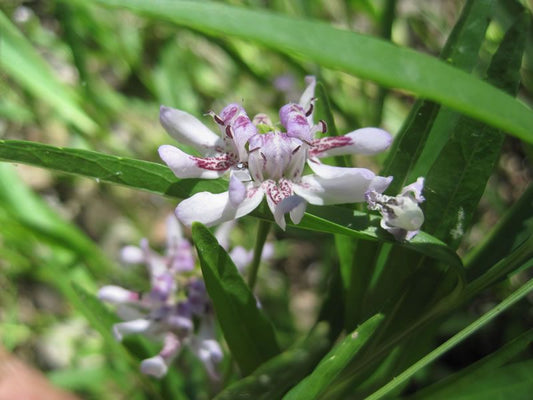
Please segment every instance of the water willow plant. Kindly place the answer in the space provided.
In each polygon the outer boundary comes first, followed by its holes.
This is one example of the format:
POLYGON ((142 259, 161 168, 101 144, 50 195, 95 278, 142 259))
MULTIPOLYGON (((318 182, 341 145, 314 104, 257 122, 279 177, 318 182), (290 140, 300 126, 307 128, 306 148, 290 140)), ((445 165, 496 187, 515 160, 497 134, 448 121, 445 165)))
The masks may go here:
MULTIPOLYGON (((531 109, 512 98, 518 89, 520 67, 530 15, 516 2, 499 2, 499 12, 491 0, 468 0, 439 59, 317 22, 211 2, 170 1, 98 0, 104 6, 125 7, 143 14, 148 24, 162 27, 161 20, 209 33, 186 32, 204 39, 217 32, 269 46, 273 53, 300 57, 389 86, 403 88, 451 107, 419 99, 393 144, 381 175, 396 177, 385 193, 362 190, 362 195, 382 216, 345 206, 308 204, 301 220, 284 221, 285 208, 258 207, 248 214, 260 221, 253 264, 257 262, 266 234, 265 226, 273 222, 288 228, 286 232, 276 231, 277 237, 311 241, 313 247, 323 249, 324 281, 328 281, 315 324, 302 334, 289 326, 300 314, 287 318, 290 291, 284 286, 259 304, 251 288, 264 295, 277 283, 274 271, 253 269, 247 284, 231 256, 204 224, 192 223, 192 234, 207 290, 219 322, 216 339, 232 353, 222 361, 223 380, 207 394, 205 374, 197 373, 184 352, 160 382, 136 374, 140 363, 161 351, 127 336, 119 346, 111 335, 116 319, 95 297, 97 282, 109 281, 107 268, 101 271, 96 251, 57 218, 48 218, 48 207, 29 199, 16 177, 3 170, 0 185, 2 237, 5 244, 46 262, 24 273, 52 283, 100 332, 105 343, 103 375, 113 376, 106 386, 87 378, 82 389, 123 385, 140 398, 198 398, 212 395, 219 399, 350 399, 394 397, 444 398, 465 393, 475 400, 510 391, 516 398, 531 393, 529 352, 525 350, 533 337, 530 331, 517 335, 527 324, 528 306, 524 301, 533 289, 533 284, 525 278, 533 264, 533 190, 531 186, 485 239, 465 245, 464 239, 501 148, 503 133, 470 117, 481 118, 531 143, 531 109), (504 311, 514 322, 509 330, 505 320, 498 320, 498 334, 518 338, 491 355, 435 384, 446 363, 433 370, 430 365, 448 350, 468 354, 458 343, 467 338, 478 338, 483 327, 504 311), (506 32, 494 53, 495 41, 484 46, 487 26, 492 22, 506 32), (27 239, 35 236, 49 244, 55 256, 46 260, 47 252, 32 252, 27 239), (495 307, 480 318, 466 311, 488 297, 495 307), (408 241, 396 241, 388 231, 405 239, 419 229, 424 209, 424 230, 408 241), (484 83, 470 72, 475 68, 481 72, 492 55, 484 83), (426 176, 422 204, 420 177, 426 176), (498 23, 503 7, 508 23, 498 23), (439 347, 435 344, 445 336, 452 338, 439 347), (461 259, 454 251, 462 242, 461 259), (481 390, 496 382, 489 394, 481 390)), ((164 165, 97 152, 15 140, 0 140, 0 158, 163 195, 180 201, 206 192, 238 202, 251 186, 272 195, 271 179, 282 190, 280 182, 296 163, 303 168, 305 148, 311 169, 330 167, 312 162, 314 145, 352 141, 355 135, 314 138, 324 130, 312 117, 321 113, 332 127, 333 116, 350 117, 340 103, 353 100, 351 96, 338 100, 328 71, 324 71, 319 100, 313 104, 312 81, 300 100, 283 108, 280 117, 283 128, 262 117, 249 119, 239 105, 211 114, 223 136, 216 135, 189 114, 166 107, 161 110, 161 122, 174 137, 196 147, 197 157, 165 145, 160 152, 175 174, 164 165), (270 163, 261 156, 281 155, 279 164, 270 163), (322 93, 331 96, 335 110, 329 109, 322 93)), ((5 18, 0 17, 0 26, 8 27, 6 56, 1 62, 10 78, 43 101, 46 87, 57 88, 58 82, 43 85, 39 78, 51 80, 43 68, 30 68, 38 54, 5 18)), ((128 82, 142 81, 149 91, 161 85, 161 73, 173 77, 193 55, 174 46, 172 25, 164 25, 171 32, 163 61, 145 66, 138 48, 144 41, 134 42, 128 82), (175 52, 181 57, 168 65, 168 57, 175 52)), ((92 107, 68 95, 68 91, 57 90, 47 102, 60 111, 59 116, 88 134, 93 131, 84 116, 92 107)), ((106 15, 118 22, 124 15, 96 8, 93 3, 69 1, 68 6, 86 13, 78 20, 97 44, 103 36, 93 15, 106 15)), ((271 76, 258 74, 236 50, 240 43, 218 39, 214 41, 239 65, 238 73, 268 82, 271 76)), ((113 288, 102 296, 122 300, 132 293, 113 288)), ((289 176, 295 196, 305 175, 289 176)), ((292 59, 288 62, 305 76, 307 65, 292 59)), ((160 373, 167 364, 158 359, 148 370, 160 373)), ((17 260, 10 248, 1 248, 3 258, 17 260)), ((182 107, 181 101, 164 101, 158 98, 157 102, 182 107)), ((152 44, 162 33, 153 36, 141 37, 152 44)), ((267 64, 270 52, 263 52, 260 62, 267 64)), ((75 52, 84 47, 81 40, 72 46, 75 52)), ((146 55, 159 52, 156 45, 146 51, 146 55)), ((78 374, 86 372, 74 370, 63 382, 78 374)), ((149 108, 158 109, 154 101, 142 106, 149 108)))

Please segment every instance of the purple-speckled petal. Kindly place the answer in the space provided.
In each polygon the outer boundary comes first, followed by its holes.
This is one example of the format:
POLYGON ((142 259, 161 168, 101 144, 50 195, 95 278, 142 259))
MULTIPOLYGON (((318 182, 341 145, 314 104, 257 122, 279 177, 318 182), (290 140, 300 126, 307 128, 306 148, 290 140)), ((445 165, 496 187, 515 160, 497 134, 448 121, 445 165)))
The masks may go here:
POLYGON ((158 150, 161 158, 168 166, 178 178, 192 178, 215 179, 221 176, 230 168, 238 162, 233 155, 228 153, 224 153, 213 157, 203 158, 192 156, 171 145, 161 145, 158 150))

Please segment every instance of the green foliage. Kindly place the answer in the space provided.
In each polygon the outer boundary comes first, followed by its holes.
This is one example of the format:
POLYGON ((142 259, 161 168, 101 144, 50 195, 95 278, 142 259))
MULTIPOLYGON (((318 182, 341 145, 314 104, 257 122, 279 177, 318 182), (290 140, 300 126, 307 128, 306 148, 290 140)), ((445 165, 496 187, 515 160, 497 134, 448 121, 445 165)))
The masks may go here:
POLYGON ((271 324, 258 306, 257 300, 244 281, 228 254, 218 243, 215 237, 202 224, 196 223, 193 226, 192 237, 199 256, 206 287, 211 298, 222 328, 225 338, 232 353, 244 374, 248 375, 262 363, 278 354, 280 350, 271 324))
POLYGON ((0 64, 5 81, 2 87, 0 136, 0 338, 8 351, 35 356, 52 382, 85 398, 180 399, 359 399, 363 398, 458 399, 526 398, 532 389, 530 294, 533 290, 533 193, 531 161, 533 114, 531 110, 531 10, 518 1, 482 0, 442 2, 440 11, 423 8, 414 13, 398 8, 399 1, 224 1, 56 0, 46 5, 29 4, 30 16, 24 19, 9 5, 0 5, 0 64), (298 98, 304 75, 318 76, 315 120, 325 119, 329 135, 339 135, 368 124, 381 124, 396 135, 386 158, 338 156, 326 161, 336 166, 366 166, 394 179, 386 194, 393 195, 420 176, 425 177, 423 230, 410 241, 398 242, 380 226, 381 217, 358 205, 308 206, 301 222, 270 233, 273 217, 265 204, 243 219, 232 234, 231 244, 255 249, 251 268, 241 272, 208 228, 195 222, 191 235, 200 262, 193 274, 201 272, 217 318, 216 335, 225 352, 220 381, 211 381, 185 343, 161 381, 140 374, 139 362, 160 352, 163 344, 133 335, 118 343, 111 332, 118 319, 95 295, 98 287, 109 283, 144 291, 148 285, 140 268, 116 269, 119 248, 145 237, 161 248, 161 222, 180 200, 204 191, 220 193, 228 190, 228 179, 179 179, 157 160, 156 147, 170 142, 157 122, 158 105, 164 104, 186 110, 208 124, 201 114, 236 101, 250 113, 269 111, 298 98), (45 339, 52 331, 81 320, 83 325, 70 352, 63 331, 57 334, 70 357, 68 361, 48 360, 45 339), (275 245, 274 261, 260 261, 265 239, 275 245), (356 19, 371 32, 380 32, 380 38, 351 31, 356 19), (404 91, 417 97, 413 103, 404 91))

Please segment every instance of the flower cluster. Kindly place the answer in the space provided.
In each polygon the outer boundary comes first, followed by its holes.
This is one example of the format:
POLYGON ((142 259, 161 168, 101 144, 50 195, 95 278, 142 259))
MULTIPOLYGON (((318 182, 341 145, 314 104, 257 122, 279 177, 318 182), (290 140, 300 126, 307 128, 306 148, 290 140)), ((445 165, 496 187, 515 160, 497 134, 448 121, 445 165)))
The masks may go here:
POLYGON ((382 177, 365 168, 348 168, 332 166, 322 163, 321 158, 330 156, 354 154, 374 154, 387 149, 391 142, 391 135, 379 128, 367 128, 359 129, 342 136, 328 137, 319 137, 318 133, 325 133, 327 127, 323 121, 315 123, 313 118, 315 77, 307 77, 307 87, 298 102, 284 105, 279 112, 280 125, 275 125, 265 114, 258 114, 251 120, 239 104, 230 104, 223 109, 220 114, 210 113, 221 132, 221 136, 214 133, 196 118, 186 112, 162 106, 160 113, 161 123, 168 133, 181 143, 192 146, 205 156, 201 157, 190 155, 173 146, 164 145, 159 148, 159 155, 178 178, 217 178, 227 173, 229 177, 228 192, 217 194, 206 192, 198 193, 180 203, 175 211, 178 219, 186 225, 191 225, 194 220, 210 226, 241 217, 253 211, 265 197, 276 222, 284 230, 286 226, 285 214, 289 214, 293 223, 298 224, 303 216, 307 203, 318 205, 364 202, 366 192, 382 193, 390 183, 393 177, 382 177), (306 163, 313 173, 303 176, 306 163))
MULTIPOLYGON (((114 325, 113 329, 116 339, 121 341, 124 335, 140 333, 164 342, 159 355, 141 361, 141 372, 160 378, 165 375, 170 363, 184 345, 189 346, 192 351, 202 362, 211 378, 217 379, 216 365, 222 358, 223 354, 220 346, 215 338, 213 309, 207 294, 203 279, 194 273, 195 259, 191 244, 182 235, 181 229, 175 217, 171 215, 167 220, 167 244, 165 257, 149 249, 147 239, 142 239, 140 247, 128 246, 122 250, 121 259, 128 264, 145 264, 148 269, 152 288, 148 293, 142 294, 112 285, 102 287, 98 294, 101 300, 117 305, 117 313, 125 321, 114 325)), ((250 258, 243 250, 240 254, 250 258)), ((241 263, 246 261, 241 257, 241 263)))

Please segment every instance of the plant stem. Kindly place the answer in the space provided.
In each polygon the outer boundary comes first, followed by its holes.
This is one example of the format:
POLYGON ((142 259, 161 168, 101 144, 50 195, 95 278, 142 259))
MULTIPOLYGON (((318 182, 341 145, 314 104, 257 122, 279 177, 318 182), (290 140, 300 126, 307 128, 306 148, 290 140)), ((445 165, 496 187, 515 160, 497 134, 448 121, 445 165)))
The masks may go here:
POLYGON ((256 281, 262 253, 263 249, 271 224, 269 221, 259 220, 258 228, 254 250, 253 259, 251 264, 249 273, 248 278, 248 284, 252 292, 256 282, 256 281))

